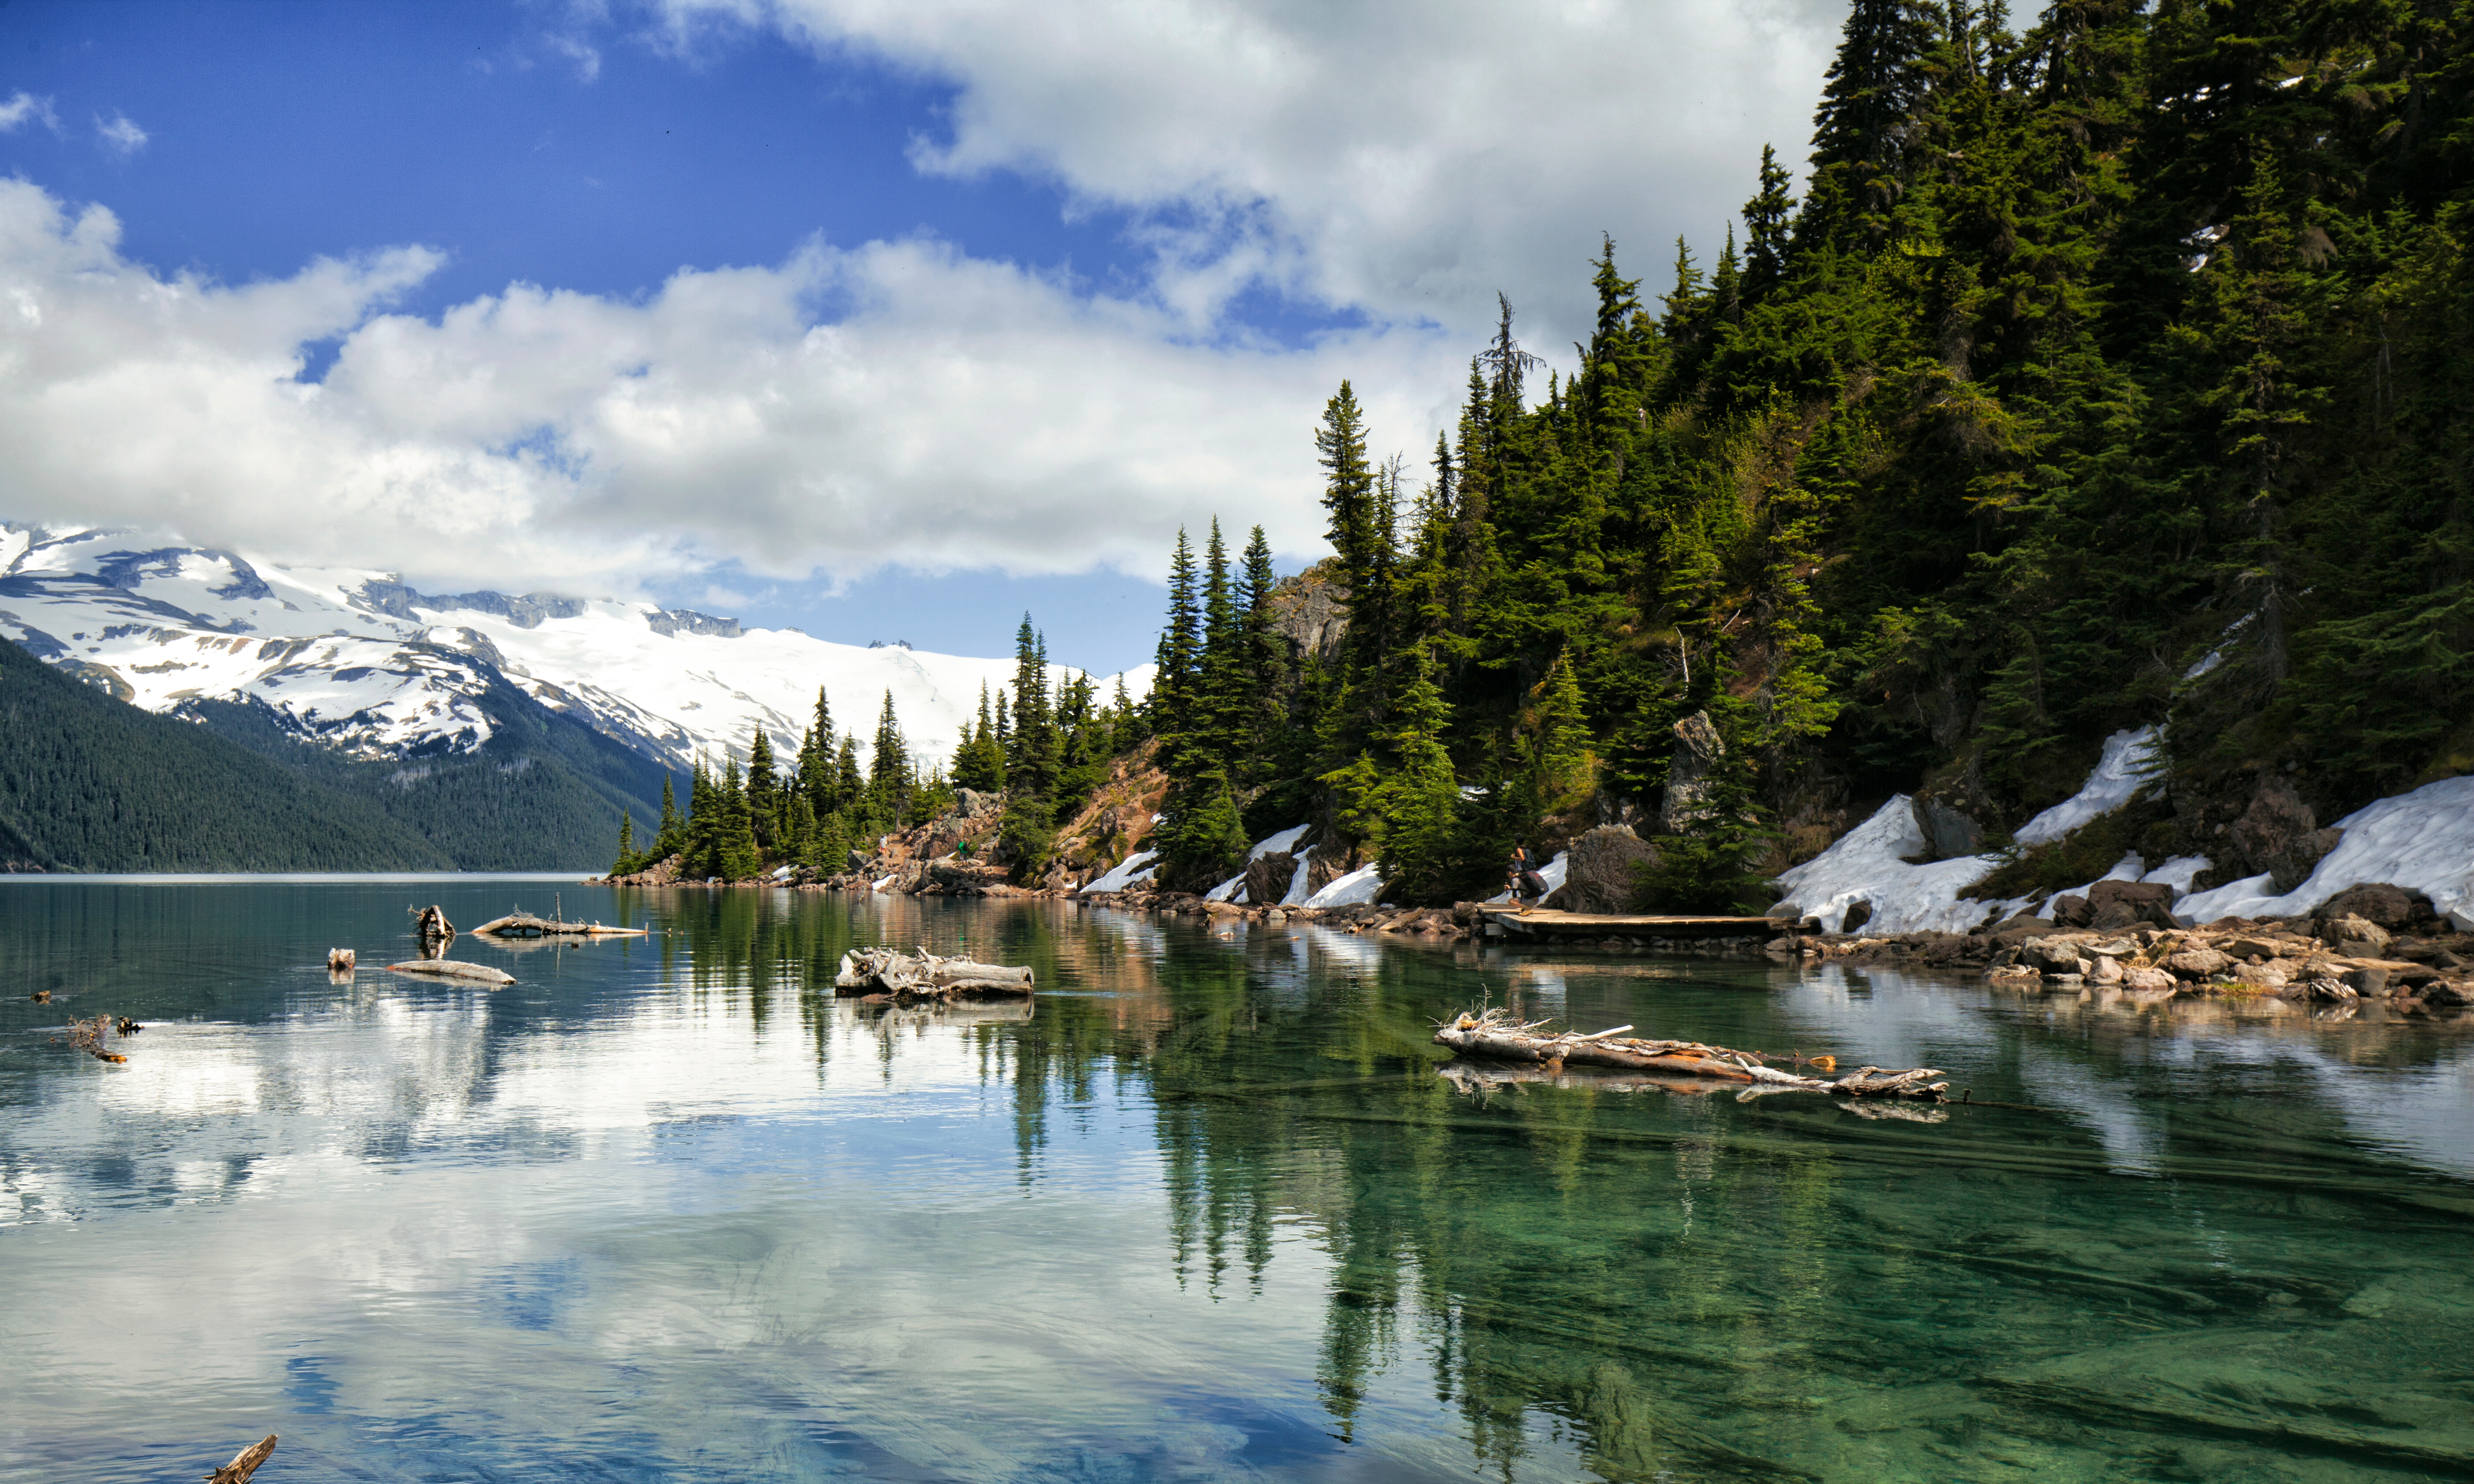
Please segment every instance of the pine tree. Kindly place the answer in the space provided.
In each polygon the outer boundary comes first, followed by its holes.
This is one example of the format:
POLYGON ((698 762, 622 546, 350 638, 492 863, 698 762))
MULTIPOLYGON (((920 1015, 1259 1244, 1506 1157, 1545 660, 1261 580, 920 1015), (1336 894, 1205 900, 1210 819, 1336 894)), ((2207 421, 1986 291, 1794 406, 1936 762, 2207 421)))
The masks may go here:
POLYGON ((661 813, 653 852, 656 860, 667 859, 686 847, 686 822, 676 805, 671 776, 666 770, 664 774, 661 813))
POLYGON ((885 694, 874 741, 866 787, 869 817, 886 828, 899 828, 908 822, 908 806, 911 781, 911 765, 900 728, 889 688, 885 694))
POLYGON ((1742 293, 1747 302, 1757 302, 1768 296, 1784 279, 1794 201, 1786 191, 1791 180, 1787 172, 1777 163, 1773 147, 1764 144, 1758 169, 1758 192, 1742 209, 1748 231, 1742 293))

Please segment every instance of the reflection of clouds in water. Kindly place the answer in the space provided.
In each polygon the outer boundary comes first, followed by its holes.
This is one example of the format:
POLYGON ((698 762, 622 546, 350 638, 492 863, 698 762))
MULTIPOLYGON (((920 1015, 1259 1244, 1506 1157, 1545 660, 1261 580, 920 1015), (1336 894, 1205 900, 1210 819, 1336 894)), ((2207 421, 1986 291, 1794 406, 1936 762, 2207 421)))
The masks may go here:
POLYGON ((1361 976, 1372 973, 1384 958, 1384 944, 1369 936, 1360 936, 1309 924, 1304 927, 1304 939, 1313 952, 1309 961, 1322 970, 1344 972, 1361 976))
POLYGON ((2129 1172, 2152 1169, 2162 1140, 2131 1090, 2018 1038, 2019 1021, 1993 1014, 1993 995, 1982 987, 1924 981, 1892 971, 1855 970, 1831 963, 1809 971, 1785 995, 1795 1013, 1838 1051, 1843 1068, 1856 1059, 1884 1067, 1989 1065, 2010 1057, 2028 1102, 2049 1107, 2083 1122, 2100 1140, 2113 1166, 2129 1172), (1858 975, 1866 994, 1856 994, 1858 975))

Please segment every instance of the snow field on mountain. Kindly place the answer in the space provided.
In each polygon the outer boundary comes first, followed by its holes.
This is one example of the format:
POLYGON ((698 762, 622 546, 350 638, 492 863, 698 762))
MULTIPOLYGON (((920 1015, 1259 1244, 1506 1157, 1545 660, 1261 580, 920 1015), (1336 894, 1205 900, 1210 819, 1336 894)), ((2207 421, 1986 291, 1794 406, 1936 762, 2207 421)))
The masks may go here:
MULTIPOLYGON (((485 663, 546 706, 653 751, 680 769, 699 756, 744 756, 760 725, 779 751, 795 746, 824 686, 837 730, 856 734, 865 760, 887 690, 911 754, 927 766, 949 760, 985 685, 991 693, 1014 681, 1014 662, 833 644, 791 630, 748 630, 736 637, 651 628, 661 610, 648 603, 588 600, 572 618, 539 617, 528 626, 502 613, 424 599, 402 618, 371 600, 372 583, 393 586, 392 574, 349 569, 287 570, 231 554, 148 544, 123 531, 0 529, 0 632, 55 661, 74 660, 143 709, 167 712, 189 698, 259 699, 286 716, 300 731, 366 757, 479 748, 491 738, 490 721, 473 701, 490 688, 485 663)), ((1147 692, 1152 666, 1126 673, 1130 694, 1147 692)), ((1101 702, 1112 700, 1117 676, 1095 678, 1101 702)), ((1051 666, 1052 692, 1073 672, 1051 666)))

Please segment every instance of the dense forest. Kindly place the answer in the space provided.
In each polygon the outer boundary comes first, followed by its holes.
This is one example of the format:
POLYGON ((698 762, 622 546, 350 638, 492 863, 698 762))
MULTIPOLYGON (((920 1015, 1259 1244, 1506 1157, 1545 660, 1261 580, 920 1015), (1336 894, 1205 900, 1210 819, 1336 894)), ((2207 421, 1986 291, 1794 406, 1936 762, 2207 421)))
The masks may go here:
POLYGON ((1712 261, 1679 242, 1663 292, 1646 297, 1607 241, 1595 260, 1596 325, 1564 370, 1520 346, 1511 304, 1471 365, 1459 423, 1417 465, 1383 457, 1347 383, 1327 403, 1318 434, 1334 557, 1308 575, 1346 600, 1339 643, 1308 648, 1283 633, 1267 554, 1179 547, 1148 721, 1171 780, 1162 883, 1193 890, 1228 873, 1248 839, 1302 819, 1379 859, 1396 900, 1448 899, 1495 879, 1507 844, 1621 818, 1649 825, 1685 734, 1701 741, 1695 810, 1667 816, 1654 893, 1679 905, 1762 900, 1758 878, 1814 851, 1892 792, 1922 793, 1978 823, 1987 844, 2077 786, 2109 732, 2162 723, 2167 777, 2113 829, 2152 851, 2200 850, 2241 872, 2221 827, 2272 776, 2326 817, 2474 764, 2474 283, 2465 246, 2474 225, 2474 10, 2459 0, 2060 0, 2022 33, 1991 3, 1856 0, 1827 78, 1801 200, 1769 150, 1712 261))
POLYGON ((984 832, 990 853, 1027 880, 1047 871, 1060 816, 1097 786, 1112 759, 1141 744, 1148 734, 1144 713, 1120 685, 1104 704, 1089 675, 1070 671, 1063 684, 1053 687, 1045 642, 1026 613, 1017 636, 1015 683, 990 698, 982 689, 977 716, 957 742, 951 768, 923 766, 904 734, 890 692, 884 694, 863 766, 857 732, 837 730, 829 695, 822 687, 795 753, 781 759, 761 728, 752 737, 743 768, 737 754, 693 766, 684 806, 668 779, 649 834, 640 841, 632 815, 622 815, 613 874, 631 874, 676 856, 681 878, 743 880, 776 864, 798 864, 828 875, 847 869, 852 852, 871 856, 880 836, 939 816, 954 807, 959 789, 1003 797, 1002 812, 984 832))
POLYGON ((360 798, 308 781, 193 722, 146 713, 53 669, 13 644, 0 643, 0 855, 9 870, 152 871, 449 869, 449 856, 360 798))

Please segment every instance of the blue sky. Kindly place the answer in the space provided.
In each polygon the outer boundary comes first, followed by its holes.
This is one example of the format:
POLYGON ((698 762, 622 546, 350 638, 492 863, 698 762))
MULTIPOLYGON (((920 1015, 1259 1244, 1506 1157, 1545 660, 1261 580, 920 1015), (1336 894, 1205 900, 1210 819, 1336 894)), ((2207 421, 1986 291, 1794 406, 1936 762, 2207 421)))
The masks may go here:
POLYGON ((847 0, 672 0, 660 4, 14 4, 0 18, 0 286, 14 285, 21 366, 0 380, 0 436, 29 454, 0 487, 0 515, 156 525, 291 561, 402 569, 412 577, 647 596, 841 639, 995 653, 1028 606, 1060 659, 1104 671, 1148 657, 1167 545, 1181 523, 1265 523, 1289 568, 1320 555, 1310 427, 1339 377, 1354 377, 1384 449, 1429 447, 1503 287, 1541 350, 1567 344, 1587 307, 1586 260, 1608 230, 1653 288, 1676 231, 1714 244, 1766 139, 1798 156, 1835 7, 1688 3, 1638 12, 1441 5, 1322 9, 1236 0, 1037 9, 924 0, 892 12, 847 0), (521 538, 547 527, 568 536, 554 555, 521 538))

